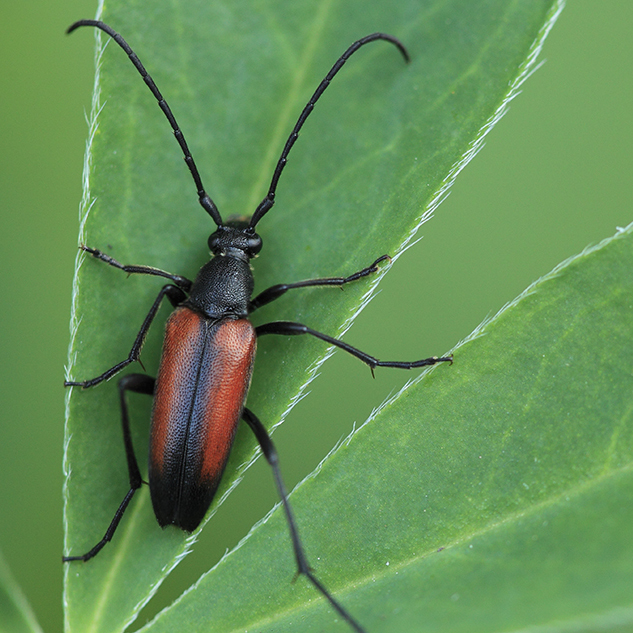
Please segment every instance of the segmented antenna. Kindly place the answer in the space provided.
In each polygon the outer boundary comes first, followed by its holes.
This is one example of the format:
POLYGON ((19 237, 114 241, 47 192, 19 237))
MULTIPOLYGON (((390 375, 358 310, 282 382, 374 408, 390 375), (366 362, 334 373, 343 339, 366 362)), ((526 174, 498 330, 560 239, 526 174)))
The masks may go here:
POLYGON ((196 186, 200 204, 219 227, 223 225, 222 219, 217 207, 205 190, 202 183, 197 167, 189 149, 183 134, 169 106, 151 77, 137 56, 122 36, 102 21, 84 19, 74 23, 66 30, 68 35, 79 27, 90 26, 100 29, 109 35, 127 54, 129 58, 158 102, 159 107, 165 115, 170 124, 184 155, 184 159, 190 171, 196 186))
POLYGON ((390 35, 382 33, 374 33, 357 40, 342 54, 321 82, 300 115, 284 147, 275 169, 267 195, 258 206, 250 220, 249 227, 253 229, 264 215, 271 209, 275 201, 275 193, 279 178, 287 162, 287 157, 298 137, 298 134, 306 120, 314 108, 316 103, 332 80, 352 54, 365 45, 376 40, 385 40, 395 45, 398 49, 407 63, 411 60, 404 45, 396 38, 390 35))

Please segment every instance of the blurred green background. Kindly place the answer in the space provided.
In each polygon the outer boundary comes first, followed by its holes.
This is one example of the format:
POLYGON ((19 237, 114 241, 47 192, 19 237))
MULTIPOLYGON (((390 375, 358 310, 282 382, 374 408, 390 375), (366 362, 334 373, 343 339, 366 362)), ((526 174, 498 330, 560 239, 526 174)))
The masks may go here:
MULTIPOLYGON (((507 115, 487 137, 487 146, 459 177, 449 198, 422 229, 424 240, 402 257, 381 286, 382 290, 347 336, 347 340, 382 359, 410 358, 413 347, 423 355, 442 354, 552 266, 632 221, 633 73, 633 6, 629 0, 571 0, 548 39, 541 58, 548 61, 526 84, 507 115)), ((0 237, 2 260, 0 334, 2 338, 0 451, 3 485, 0 491, 0 546, 46 631, 61 631, 61 509, 64 372, 86 125, 82 113, 89 108, 93 69, 92 38, 66 39, 63 31, 73 20, 94 15, 96 3, 89 0, 3 2, 0 17, 4 30, 0 45, 0 161, 0 237)), ((312 470, 333 444, 410 376, 380 371, 373 382, 364 367, 352 368, 338 353, 324 368, 309 397, 299 404, 275 436, 290 487, 312 470)), ((267 466, 259 462, 203 533, 203 541, 164 588, 163 600, 167 600, 232 547, 276 500, 267 466)))

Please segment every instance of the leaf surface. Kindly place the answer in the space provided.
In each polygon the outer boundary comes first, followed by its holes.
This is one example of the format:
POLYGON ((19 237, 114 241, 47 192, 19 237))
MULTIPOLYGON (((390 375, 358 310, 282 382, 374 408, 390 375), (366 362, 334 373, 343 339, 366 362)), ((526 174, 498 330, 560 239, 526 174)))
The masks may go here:
POLYGON ((0 552, 0 630, 4 633, 41 633, 41 629, 30 606, 15 579, 9 569, 3 555, 0 552))
MULTIPOLYGON (((100 17, 120 31, 139 55, 167 99, 184 132, 208 190, 224 216, 251 213, 266 191, 277 157, 299 112, 338 55, 355 39, 377 30, 393 33, 406 43, 413 61, 407 66, 391 45, 377 41, 355 55, 330 86, 301 133, 279 185, 276 207, 258 225, 265 247, 254 264, 257 292, 275 283, 355 272, 386 252, 396 257, 428 211, 432 211, 461 167, 475 152, 481 139, 529 69, 559 6, 550 0, 494 1, 476 9, 470 2, 358 2, 232 2, 230 6, 196 1, 152 5, 151 13, 125 3, 110 2, 100 17)), ((191 277, 207 258, 206 237, 215 228, 198 205, 192 183, 164 117, 124 53, 110 41, 100 59, 86 193, 86 216, 80 240, 127 264, 146 264, 191 277)), ((112 543, 94 561, 67 565, 65 601, 68 631, 123 631, 191 544, 181 532, 157 528, 146 489, 132 503, 112 543)), ((100 538, 127 490, 115 381, 88 391, 69 394, 67 436, 66 551, 75 555, 87 551, 100 538)), ((91 378, 123 359, 162 283, 159 279, 125 276, 100 262, 79 258, 69 372, 74 379, 91 378)), ((248 405, 269 426, 277 424, 308 382, 326 351, 318 340, 294 342, 262 338, 248 405)), ((372 283, 359 283, 333 298, 325 289, 291 293, 255 314, 254 321, 295 320, 332 334, 343 331, 366 297, 372 283)), ((254 454, 255 440, 241 428, 216 503, 220 502, 254 454)), ((149 402, 130 396, 133 431, 140 463, 145 464, 149 402)), ((162 329, 157 324, 147 340, 142 359, 150 374, 156 373, 162 329)), ((350 561, 327 556, 333 573, 350 561)), ((286 586, 293 561, 288 556, 282 584, 286 586)), ((345 525, 346 516, 332 516, 333 525, 345 525)), ((355 514, 356 500, 348 499, 347 514, 355 514)), ((247 600, 239 609, 249 614, 247 600)))

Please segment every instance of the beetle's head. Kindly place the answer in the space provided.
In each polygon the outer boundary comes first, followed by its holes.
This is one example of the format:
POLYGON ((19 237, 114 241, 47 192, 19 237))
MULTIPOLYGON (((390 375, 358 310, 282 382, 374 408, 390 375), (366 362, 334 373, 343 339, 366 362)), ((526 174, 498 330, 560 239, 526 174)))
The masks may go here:
POLYGON ((208 244, 211 251, 214 256, 231 256, 241 258, 245 255, 249 260, 258 254, 262 247, 262 242, 261 238, 249 224, 249 219, 242 217, 233 217, 228 219, 226 223, 222 225, 209 237, 208 244))

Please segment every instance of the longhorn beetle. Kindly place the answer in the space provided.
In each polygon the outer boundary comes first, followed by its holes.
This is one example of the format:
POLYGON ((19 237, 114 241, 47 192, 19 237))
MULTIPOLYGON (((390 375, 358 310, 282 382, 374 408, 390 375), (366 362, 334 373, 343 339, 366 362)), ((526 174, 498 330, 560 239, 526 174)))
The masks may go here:
POLYGON ((341 286, 373 274, 388 256, 382 255, 369 266, 349 276, 314 279, 272 286, 251 300, 254 284, 249 262, 260 250, 263 242, 254 229, 265 214, 274 206, 277 184, 299 132, 320 96, 351 55, 368 43, 381 39, 394 45, 408 63, 409 57, 404 45, 395 37, 382 33, 371 34, 353 43, 333 65, 302 111, 284 147, 273 174, 269 190, 249 220, 223 221, 218 209, 205 190, 190 150, 169 106, 145 68, 122 36, 100 20, 81 20, 69 26, 68 33, 82 26, 93 26, 107 33, 125 52, 153 94, 171 126, 195 184, 200 204, 218 227, 207 240, 213 258, 200 269, 195 281, 149 266, 124 265, 99 250, 82 245, 81 249, 107 264, 129 273, 164 277, 170 282, 162 288, 142 324, 127 358, 91 380, 65 382, 65 386, 93 387, 108 379, 133 362, 138 360, 146 335, 164 297, 176 308, 167 322, 157 379, 144 374, 128 374, 118 381, 125 452, 131 485, 102 539, 84 555, 63 557, 64 562, 90 560, 111 540, 130 501, 143 482, 132 444, 125 393, 129 391, 153 396, 149 462, 149 488, 154 511, 160 526, 174 525, 190 533, 198 527, 207 512, 223 474, 239 419, 244 419, 253 432, 270 466, 286 517, 299 574, 305 576, 355 632, 364 630, 315 577, 307 561, 279 468, 277 452, 265 428, 253 412, 244 406, 250 383, 257 338, 264 335, 312 335, 353 355, 371 368, 386 367, 410 369, 452 361, 452 357, 433 357, 411 362, 381 361, 339 340, 297 322, 277 321, 254 327, 248 319, 249 314, 293 289, 317 286, 341 286))

